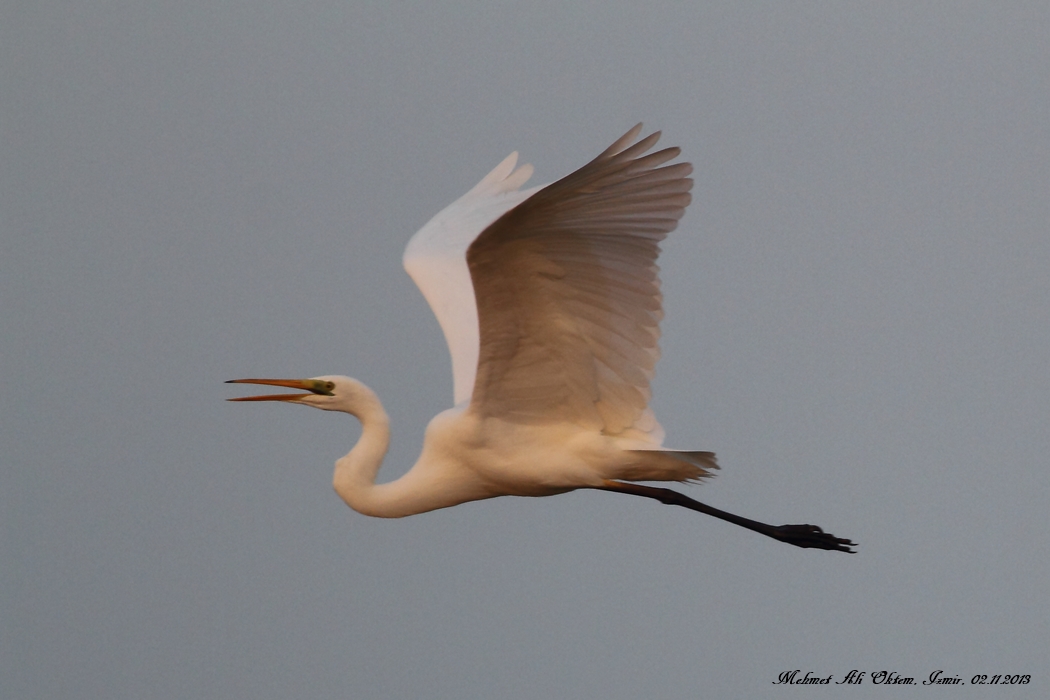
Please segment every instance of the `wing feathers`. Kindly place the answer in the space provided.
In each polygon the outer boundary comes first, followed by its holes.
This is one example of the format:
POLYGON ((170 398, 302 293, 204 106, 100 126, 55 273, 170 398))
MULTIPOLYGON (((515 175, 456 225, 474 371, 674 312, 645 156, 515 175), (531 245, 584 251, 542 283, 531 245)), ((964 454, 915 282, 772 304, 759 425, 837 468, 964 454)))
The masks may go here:
POLYGON ((406 248, 403 259, 404 267, 420 289, 441 325, 452 359, 455 404, 464 403, 471 398, 478 361, 479 334, 473 285, 465 258, 467 249, 477 235, 506 212, 528 198, 538 189, 518 191, 534 170, 528 164, 515 169, 518 156, 516 152, 509 155, 468 192, 436 215, 414 235, 406 248))
POLYGON ((664 164, 679 155, 679 148, 669 148, 646 154, 659 141, 659 131, 635 142, 641 128, 639 124, 583 168, 539 191, 489 225, 468 248, 467 261, 477 302, 480 334, 479 362, 470 408, 481 415, 535 423, 569 420, 615 435, 644 436, 657 444, 663 434, 648 408, 650 384, 658 357, 659 322, 663 316, 657 262, 660 241, 676 226, 692 196, 689 163, 664 164))

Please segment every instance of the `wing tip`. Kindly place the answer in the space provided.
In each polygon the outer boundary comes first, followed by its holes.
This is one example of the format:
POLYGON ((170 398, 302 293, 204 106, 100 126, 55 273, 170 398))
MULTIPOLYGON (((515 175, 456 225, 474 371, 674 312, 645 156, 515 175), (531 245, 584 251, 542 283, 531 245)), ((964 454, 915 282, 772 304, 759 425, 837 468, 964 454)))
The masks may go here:
POLYGON ((472 191, 480 190, 503 181, 514 171, 519 155, 518 151, 513 151, 507 156, 479 181, 472 191))
POLYGON ((516 191, 532 176, 534 169, 531 164, 516 165, 520 154, 515 150, 505 158, 467 193, 476 194, 483 192, 489 192, 500 193, 516 191))
MULTIPOLYGON (((635 126, 630 129, 600 154, 599 158, 610 157, 618 155, 636 141, 639 134, 643 128, 644 122, 638 122, 635 126)), ((659 140, 660 132, 658 131, 653 133, 659 140)))

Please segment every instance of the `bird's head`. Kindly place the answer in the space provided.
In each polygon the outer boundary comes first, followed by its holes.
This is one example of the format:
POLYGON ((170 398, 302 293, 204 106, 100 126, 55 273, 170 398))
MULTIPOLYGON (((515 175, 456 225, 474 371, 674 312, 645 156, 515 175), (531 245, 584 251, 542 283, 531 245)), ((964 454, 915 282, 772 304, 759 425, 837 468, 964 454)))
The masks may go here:
POLYGON ((246 379, 230 380, 225 383, 241 383, 284 387, 309 392, 301 393, 277 394, 232 398, 228 401, 280 401, 310 406, 324 410, 341 411, 357 415, 361 407, 378 400, 373 392, 360 382, 349 377, 333 375, 302 379, 246 379))

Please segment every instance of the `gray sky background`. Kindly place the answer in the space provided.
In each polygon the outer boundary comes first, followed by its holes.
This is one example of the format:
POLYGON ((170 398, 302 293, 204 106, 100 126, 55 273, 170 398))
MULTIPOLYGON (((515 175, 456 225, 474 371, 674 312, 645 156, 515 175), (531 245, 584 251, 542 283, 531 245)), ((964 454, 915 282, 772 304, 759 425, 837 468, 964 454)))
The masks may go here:
MULTIPOLYGON (((792 668, 839 680, 852 669, 913 675, 1032 674, 1030 685, 990 693, 970 686, 943 691, 958 697, 1046 697, 1050 683, 1050 538, 1047 531, 1050 473, 1050 4, 1032 3, 608 2, 166 2, 5 2, 0 18, 0 696, 7 698, 777 698, 804 692, 772 683, 792 668), (546 183, 585 163, 640 119, 696 165, 694 203, 662 256, 667 315, 654 404, 672 447, 716 450, 724 469, 712 483, 684 490, 709 504, 774 524, 812 522, 861 543, 855 556, 795 549, 706 517, 639 499, 589 492, 544 499, 498 499, 396 521, 373 520, 350 511, 330 489, 332 465, 358 436, 347 417, 283 405, 228 404, 227 378, 348 373, 376 388, 394 419, 394 443, 380 479, 393 479, 415 461, 427 420, 451 403, 451 371, 439 328, 399 261, 410 234, 515 149, 546 183)), ((810 697, 901 697, 914 691, 865 686, 803 691, 810 697)))

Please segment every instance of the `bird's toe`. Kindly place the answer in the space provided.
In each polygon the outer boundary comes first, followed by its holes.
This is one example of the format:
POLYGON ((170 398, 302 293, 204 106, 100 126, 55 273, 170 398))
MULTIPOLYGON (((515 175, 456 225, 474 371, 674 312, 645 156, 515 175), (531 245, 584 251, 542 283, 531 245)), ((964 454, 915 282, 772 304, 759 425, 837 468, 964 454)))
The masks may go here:
POLYGON ((774 537, 779 540, 803 548, 813 548, 854 553, 850 547, 857 546, 852 540, 837 537, 830 533, 826 533, 818 526, 804 524, 802 525, 783 525, 774 529, 774 537))

